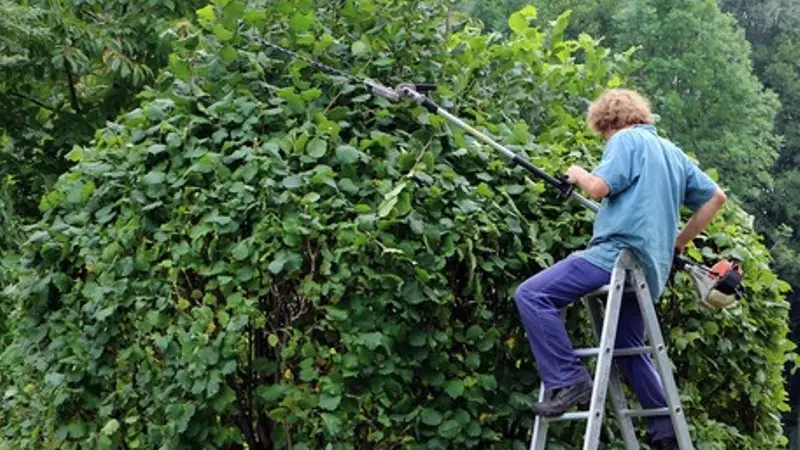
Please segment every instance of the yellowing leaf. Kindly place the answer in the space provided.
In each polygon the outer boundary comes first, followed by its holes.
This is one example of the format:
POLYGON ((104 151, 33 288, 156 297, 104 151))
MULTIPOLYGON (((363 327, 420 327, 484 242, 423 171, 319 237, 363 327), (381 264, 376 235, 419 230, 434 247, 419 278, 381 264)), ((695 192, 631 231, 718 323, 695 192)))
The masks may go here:
POLYGON ((198 20, 201 25, 206 26, 213 22, 216 18, 216 13, 215 9, 213 5, 208 5, 196 11, 197 17, 198 15, 198 20))

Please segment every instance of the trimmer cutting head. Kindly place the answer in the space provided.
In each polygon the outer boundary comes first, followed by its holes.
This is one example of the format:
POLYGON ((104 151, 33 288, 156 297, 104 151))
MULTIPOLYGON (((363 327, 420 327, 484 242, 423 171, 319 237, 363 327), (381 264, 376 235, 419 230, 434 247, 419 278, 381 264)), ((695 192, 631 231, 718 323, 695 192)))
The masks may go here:
POLYGON ((742 282, 743 271, 737 262, 722 260, 717 263, 710 269, 687 260, 681 257, 676 257, 675 265, 689 275, 697 292, 699 305, 708 309, 723 309, 734 305, 738 299, 741 299, 745 292, 742 282))

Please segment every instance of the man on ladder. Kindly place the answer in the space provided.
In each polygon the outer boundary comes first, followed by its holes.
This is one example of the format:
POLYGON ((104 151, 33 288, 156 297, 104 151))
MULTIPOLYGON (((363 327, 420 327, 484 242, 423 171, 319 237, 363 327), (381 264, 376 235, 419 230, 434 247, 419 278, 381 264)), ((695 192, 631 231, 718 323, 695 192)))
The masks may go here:
MULTIPOLYGON (((571 166, 567 172, 568 182, 578 185, 589 197, 603 199, 588 248, 572 255, 530 278, 520 285, 515 294, 516 303, 544 386, 553 396, 534 405, 534 412, 543 417, 558 417, 574 406, 587 403, 592 394, 592 378, 571 345, 560 310, 591 292, 609 283, 612 269, 621 251, 628 248, 644 268, 651 297, 657 300, 666 285, 675 253, 681 253, 686 245, 707 227, 726 200, 724 192, 675 145, 657 134, 648 102, 636 92, 623 89, 613 89, 603 94, 588 109, 588 122, 593 131, 603 136, 606 142, 601 162, 591 173, 578 166, 571 166), (685 204, 695 213, 679 234, 679 210, 685 204)), ((661 408, 667 406, 663 386, 648 354, 615 357, 616 362, 644 408, 661 408)), ((616 349, 644 346, 644 325, 637 299, 626 294, 622 302, 615 343, 616 349)), ((649 436, 653 449, 679 449, 669 417, 650 417, 649 436)))

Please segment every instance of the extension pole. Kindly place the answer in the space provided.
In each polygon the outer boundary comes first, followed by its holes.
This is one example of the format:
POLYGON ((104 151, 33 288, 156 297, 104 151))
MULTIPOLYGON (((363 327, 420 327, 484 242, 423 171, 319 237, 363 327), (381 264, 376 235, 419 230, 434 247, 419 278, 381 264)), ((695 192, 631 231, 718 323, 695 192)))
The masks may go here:
POLYGON ((490 137, 474 128, 449 112, 415 89, 407 85, 400 85, 397 90, 401 96, 408 96, 431 112, 439 115, 455 125, 463 129, 471 135, 505 155, 513 163, 522 167, 530 173, 543 180, 558 190, 563 197, 572 197, 584 206, 596 213, 599 207, 596 203, 575 192, 573 185, 564 180, 557 179, 543 171, 522 157, 498 143, 490 137))
POLYGON ((546 173, 525 159, 495 141, 485 134, 477 130, 449 112, 421 93, 435 89, 435 85, 427 84, 402 84, 393 89, 373 80, 355 76, 300 55, 279 45, 271 43, 256 35, 257 40, 263 45, 276 50, 293 58, 307 62, 315 68, 329 74, 343 77, 354 83, 362 84, 369 88, 374 94, 385 98, 393 102, 400 102, 404 97, 409 97, 432 113, 440 115, 453 124, 463 129, 476 138, 508 157, 512 163, 518 165, 558 190, 561 196, 575 198, 579 203, 596 213, 600 207, 594 202, 575 192, 573 185, 562 179, 557 179, 546 173))

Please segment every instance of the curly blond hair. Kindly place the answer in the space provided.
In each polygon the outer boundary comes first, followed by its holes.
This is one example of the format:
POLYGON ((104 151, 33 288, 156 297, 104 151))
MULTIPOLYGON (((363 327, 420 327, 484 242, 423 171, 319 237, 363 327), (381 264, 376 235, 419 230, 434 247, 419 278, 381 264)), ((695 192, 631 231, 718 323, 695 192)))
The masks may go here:
POLYGON ((588 111, 588 125, 596 133, 603 135, 607 132, 619 130, 633 125, 644 124, 653 124, 654 120, 650 108, 650 102, 641 95, 634 91, 620 88, 615 88, 605 92, 590 105, 588 111))

